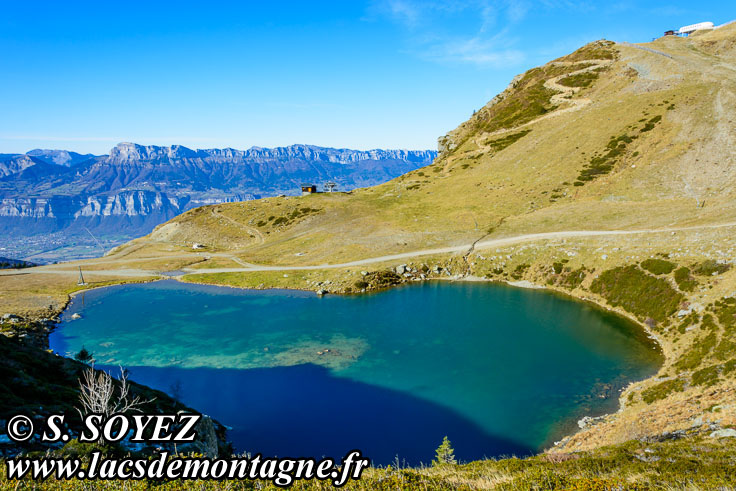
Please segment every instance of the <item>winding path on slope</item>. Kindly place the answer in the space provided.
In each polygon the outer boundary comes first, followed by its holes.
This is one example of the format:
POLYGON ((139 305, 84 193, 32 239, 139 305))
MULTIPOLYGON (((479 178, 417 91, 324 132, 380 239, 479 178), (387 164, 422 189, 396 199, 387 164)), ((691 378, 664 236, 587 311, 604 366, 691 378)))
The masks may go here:
POLYGON ((544 87, 559 93, 550 97, 549 101, 556 106, 568 105, 526 123, 510 128, 506 128, 487 133, 482 133, 473 140, 479 148, 481 153, 491 151, 491 147, 483 142, 490 138, 502 134, 521 129, 547 119, 557 117, 563 114, 579 110, 590 104, 592 99, 582 97, 575 99, 571 97, 580 91, 583 87, 573 87, 562 85, 558 81, 568 77, 593 71, 607 67, 613 64, 615 60, 608 60, 591 59, 571 62, 551 62, 550 65, 559 66, 571 66, 587 64, 584 68, 553 77, 545 81, 544 87))

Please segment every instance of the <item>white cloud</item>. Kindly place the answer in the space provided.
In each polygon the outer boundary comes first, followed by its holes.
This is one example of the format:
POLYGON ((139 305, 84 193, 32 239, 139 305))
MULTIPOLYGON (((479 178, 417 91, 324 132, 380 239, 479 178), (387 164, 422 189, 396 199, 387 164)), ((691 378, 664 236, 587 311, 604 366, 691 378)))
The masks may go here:
POLYGON ((394 19, 409 27, 413 28, 418 24, 420 16, 420 10, 413 2, 405 0, 390 0, 386 2, 390 16, 394 19))
POLYGON ((514 41, 508 35, 510 26, 523 20, 529 10, 529 4, 524 0, 453 0, 420 2, 416 0, 380 0, 372 4, 371 11, 375 16, 387 18, 406 30, 406 51, 420 58, 447 64, 457 63, 472 64, 481 67, 497 66, 521 63, 524 59, 524 53, 513 47, 514 41), (504 27, 499 33, 499 25, 504 27))
POLYGON ((632 0, 619 0, 602 5, 592 0, 436 0, 373 0, 368 10, 368 18, 373 21, 388 20, 403 30, 405 44, 402 50, 419 58, 445 64, 470 64, 480 67, 493 67, 523 64, 539 53, 526 53, 520 49, 518 39, 514 37, 515 28, 527 19, 530 14, 538 9, 547 12, 558 10, 579 12, 606 11, 613 9, 627 9, 632 0))
POLYGON ((518 50, 502 47, 504 44, 494 39, 487 40, 480 37, 475 37, 467 39, 446 40, 427 47, 421 55, 426 59, 447 63, 456 62, 472 64, 479 66, 500 66, 521 63, 525 57, 524 53, 518 50))

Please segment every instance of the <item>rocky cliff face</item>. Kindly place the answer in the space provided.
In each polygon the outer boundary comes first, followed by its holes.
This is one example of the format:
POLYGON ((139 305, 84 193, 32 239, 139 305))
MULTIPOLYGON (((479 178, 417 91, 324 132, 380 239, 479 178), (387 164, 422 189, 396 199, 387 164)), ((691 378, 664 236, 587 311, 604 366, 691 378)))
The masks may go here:
POLYGON ((310 182, 319 186, 328 181, 336 182, 340 191, 377 184, 431 163, 437 153, 432 151, 380 150, 361 151, 301 145, 277 148, 254 147, 248 150, 224 149, 193 150, 182 146, 147 146, 121 142, 105 156, 84 155, 62 150, 34 150, 25 154, 0 154, 0 232, 17 237, 68 230, 72 236, 77 229, 89 238, 84 226, 96 233, 125 232, 126 238, 146 234, 156 225, 186 210, 200 205, 254 199, 263 196, 298 193, 301 182, 310 182))
POLYGON ((193 150, 182 146, 176 145, 168 147, 162 146, 144 146, 131 143, 120 143, 111 150, 108 161, 119 163, 129 161, 133 162, 190 159, 198 159, 216 161, 264 162, 301 160, 327 162, 345 164, 365 161, 400 160, 410 162, 423 162, 430 161, 436 156, 435 152, 428 150, 415 151, 403 150, 376 150, 362 151, 321 147, 309 145, 293 145, 286 147, 271 148, 253 147, 247 150, 238 150, 230 148, 218 149, 193 150))
POLYGON ((62 150, 52 150, 36 149, 28 152, 26 155, 31 156, 50 163, 67 167, 71 167, 95 158, 94 154, 80 154, 73 152, 62 150))
POLYGON ((21 172, 25 169, 35 165, 43 163, 43 162, 28 155, 0 154, 0 178, 21 172))

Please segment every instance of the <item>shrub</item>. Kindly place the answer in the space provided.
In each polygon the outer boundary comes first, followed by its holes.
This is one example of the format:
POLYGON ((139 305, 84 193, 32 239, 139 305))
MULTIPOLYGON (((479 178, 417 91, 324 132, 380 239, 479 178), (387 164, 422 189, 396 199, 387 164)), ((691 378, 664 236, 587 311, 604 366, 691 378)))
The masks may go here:
POLYGON ((486 145, 490 146, 493 150, 497 152, 502 150, 506 148, 520 139, 532 131, 528 129, 519 132, 510 134, 501 138, 496 139, 487 141, 486 145))
POLYGON ((677 367, 684 370, 696 369, 710 353, 716 345, 717 339, 715 332, 710 332, 707 336, 694 341, 691 348, 680 357, 676 364, 677 367))
POLYGON ((682 334, 684 334, 689 326, 696 324, 699 320, 699 314, 696 312, 691 312, 690 314, 683 318, 677 329, 682 334))
POLYGON ((582 283, 586 276, 587 272, 586 268, 582 266, 578 269, 570 272, 568 267, 567 269, 568 271, 562 273, 559 283, 562 287, 572 290, 578 287, 582 283))
POLYGON ((715 385, 718 381, 720 365, 713 365, 713 366, 707 367, 697 371, 692 374, 692 383, 695 385, 701 385, 710 386, 715 385))
POLYGON ((656 275, 669 274, 675 269, 676 265, 672 262, 661 259, 647 259, 641 263, 641 267, 646 270, 656 275))
POLYGON ((690 270, 686 267, 681 267, 674 271, 674 278, 680 290, 689 292, 694 290, 698 283, 690 274, 690 270))
POLYGON ((713 303, 713 310, 718 319, 718 320, 725 329, 729 330, 736 326, 736 298, 731 297, 729 298, 723 298, 713 303))
POLYGON ((662 118, 660 115, 657 115, 648 120, 645 124, 640 130, 640 132, 646 132, 651 131, 662 118))
POLYGON ((603 153, 594 155, 581 171, 576 182, 582 182, 591 181, 600 175, 605 175, 612 171, 614 166, 617 162, 619 157, 623 155, 628 144, 632 142, 635 138, 627 134, 611 137, 603 153))
POLYGON ((693 266, 692 272, 695 274, 705 276, 709 276, 721 274, 729 270, 731 265, 727 263, 721 264, 714 260, 707 260, 693 266))
POLYGON ((598 73, 593 71, 589 71, 573 75, 571 75, 561 79, 558 83, 564 86, 571 87, 582 87, 580 88, 588 87, 596 80, 598 79, 598 73))
POLYGON ((619 267, 603 272, 591 285, 591 291, 601 295, 613 306, 619 306, 643 319, 650 317, 658 322, 662 322, 675 312, 684 297, 672 287, 666 279, 654 277, 644 272, 634 265, 624 267, 619 267))
POLYGON ((361 290, 366 288, 370 285, 366 282, 361 280, 354 282, 354 285, 357 289, 361 290))
POLYGON ((685 381, 680 378, 676 379, 665 381, 642 391, 642 400, 648 404, 665 398, 673 392, 680 392, 684 391, 685 381))
POLYGON ((79 352, 74 356, 74 359, 83 363, 88 363, 92 361, 93 357, 92 353, 87 350, 86 347, 83 346, 79 352))
POLYGON ((518 264, 512 273, 511 272, 511 277, 516 280, 517 280, 521 279, 530 266, 529 264, 519 264, 519 266, 518 264))
POLYGON ((376 271, 367 273, 367 274, 362 281, 375 288, 387 288, 391 286, 400 284, 403 278, 393 271, 389 270, 384 270, 382 271, 376 271))
POLYGON ((728 339, 723 338, 714 350, 714 357, 719 360, 724 360, 734 358, 736 358, 736 343, 728 339))

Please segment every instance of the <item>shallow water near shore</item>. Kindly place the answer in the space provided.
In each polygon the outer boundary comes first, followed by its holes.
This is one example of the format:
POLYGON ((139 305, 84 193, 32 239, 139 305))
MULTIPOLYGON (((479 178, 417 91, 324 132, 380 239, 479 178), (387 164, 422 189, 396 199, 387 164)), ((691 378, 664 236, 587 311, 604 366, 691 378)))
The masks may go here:
POLYGON ((367 295, 319 297, 310 292, 278 290, 252 291, 181 283, 173 280, 145 284, 116 286, 76 295, 49 341, 56 352, 74 354, 84 346, 95 355, 97 366, 119 364, 129 368, 133 380, 177 396, 185 403, 233 428, 228 434, 238 451, 283 456, 340 456, 357 447, 376 464, 389 464, 396 456, 410 464, 429 463, 443 436, 448 435, 460 460, 535 452, 577 428, 576 421, 584 416, 616 411, 620 387, 655 373, 663 358, 641 329, 629 321, 588 304, 548 292, 492 284, 430 282, 367 295), (72 313, 81 313, 82 319, 71 320, 72 313))

